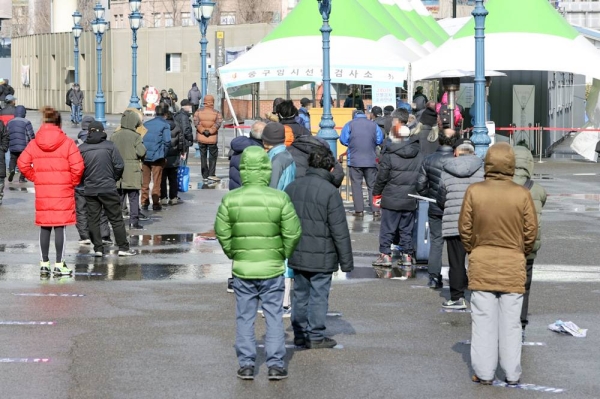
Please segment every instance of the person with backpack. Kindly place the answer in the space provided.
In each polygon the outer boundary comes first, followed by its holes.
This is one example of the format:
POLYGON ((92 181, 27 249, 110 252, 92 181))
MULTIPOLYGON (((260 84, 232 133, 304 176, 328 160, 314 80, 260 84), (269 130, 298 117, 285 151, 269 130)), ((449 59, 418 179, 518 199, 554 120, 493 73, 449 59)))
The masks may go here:
POLYGON ((300 102, 301 106, 298 110, 298 112, 299 124, 303 126, 308 130, 310 131, 311 129, 310 116, 309 109, 312 103, 309 99, 305 97, 306 98, 302 98, 300 102))
POLYGON ((312 134, 304 125, 298 123, 297 117, 298 115, 298 111, 292 100, 283 100, 277 107, 279 123, 283 125, 285 130, 285 145, 287 146, 291 145, 295 138, 302 136, 307 136, 312 134))
POLYGON ((76 224, 75 201, 74 188, 80 183, 84 169, 84 161, 74 141, 68 138, 61 128, 61 117, 59 112, 50 107, 43 107, 42 112, 42 125, 38 131, 34 140, 30 141, 18 159, 18 167, 27 179, 33 182, 35 187, 35 224, 40 227, 39 239, 41 256, 40 267, 40 274, 45 277, 49 276, 52 271, 56 277, 67 275, 72 275, 73 271, 65 265, 66 233, 66 226, 76 224), (54 267, 51 272, 49 256, 50 238, 53 229, 55 236, 56 260, 54 267))
POLYGON ((525 329, 529 323, 528 318, 529 297, 532 280, 532 274, 534 262, 538 252, 541 247, 541 225, 542 209, 546 203, 547 195, 545 189, 539 184, 531 179, 534 167, 534 161, 530 150, 522 146, 517 146, 513 148, 515 156, 515 170, 513 180, 514 182, 523 186, 529 190, 534 204, 537 217, 538 227, 536 239, 532 250, 526 258, 526 275, 525 292, 523 296, 523 301, 520 319, 522 328, 522 341, 525 342, 525 329))
POLYGON ((454 119, 454 127, 450 126, 451 121, 450 110, 448 106, 448 92, 444 92, 442 97, 441 102, 436 105, 436 111, 439 116, 439 119, 442 126, 440 128, 444 129, 449 128, 453 128, 461 126, 461 122, 463 119, 459 106, 456 103, 453 111, 454 119))
MULTIPOLYGON (((9 121, 6 127, 9 137, 10 142, 9 145, 10 157, 8 181, 12 183, 14 176, 18 158, 31 140, 35 138, 34 130, 30 121, 25 118, 26 114, 26 110, 24 106, 18 105, 15 112, 15 118, 9 121)), ((25 183, 26 181, 25 177, 22 172, 19 178, 19 183, 25 183)))
POLYGON ((69 95, 69 99, 71 107, 71 121, 74 126, 77 126, 82 120, 82 109, 84 98, 84 93, 80 89, 79 83, 74 83, 69 95))

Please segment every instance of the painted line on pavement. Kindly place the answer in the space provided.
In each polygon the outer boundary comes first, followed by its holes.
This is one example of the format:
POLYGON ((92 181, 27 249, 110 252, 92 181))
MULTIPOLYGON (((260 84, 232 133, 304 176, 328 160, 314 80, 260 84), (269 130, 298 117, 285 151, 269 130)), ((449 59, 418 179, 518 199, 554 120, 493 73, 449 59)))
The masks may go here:
MULTIPOLYGON (((287 344, 285 345, 286 349, 306 350, 308 348, 304 346, 296 346, 292 344, 287 344)), ((342 349, 344 348, 343 345, 339 344, 337 344, 337 345, 329 349, 342 349)), ((263 348, 266 346, 263 344, 259 344, 258 343, 257 348, 263 348)))
POLYGON ((440 313, 470 313, 473 312, 469 309, 446 309, 442 308, 441 310, 440 308, 440 313))
MULTIPOLYGON (((522 346, 547 346, 547 344, 543 342, 527 342, 527 341, 522 343, 522 346)), ((463 340, 465 341, 460 341, 459 343, 467 345, 470 345, 472 341, 468 340, 463 340)))
POLYGON ((0 321, 0 325, 55 325, 56 323, 57 322, 51 321, 0 321))
POLYGON ((50 358, 0 358, 0 363, 46 363, 50 362, 50 358))
POLYGON ((595 176, 598 174, 594 173, 574 173, 573 176, 595 176))
POLYGON ((525 390, 542 392, 557 393, 562 393, 567 390, 561 388, 557 388, 532 384, 520 384, 512 386, 507 384, 508 383, 498 380, 493 380, 493 386, 499 387, 503 387, 511 389, 521 389, 525 390))
POLYGON ((14 293, 11 295, 20 296, 43 297, 83 297, 86 295, 84 294, 58 294, 50 293, 46 294, 40 293, 14 293))
POLYGON ((104 276, 106 275, 102 273, 90 272, 91 273, 86 272, 75 272, 74 275, 79 276, 104 276))

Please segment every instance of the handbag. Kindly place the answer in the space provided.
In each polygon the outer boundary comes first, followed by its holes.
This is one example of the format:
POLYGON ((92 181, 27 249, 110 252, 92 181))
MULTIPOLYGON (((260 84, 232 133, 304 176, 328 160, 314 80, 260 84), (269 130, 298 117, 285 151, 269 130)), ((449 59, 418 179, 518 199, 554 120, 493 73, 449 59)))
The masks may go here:
POLYGON ((187 192, 189 189, 190 174, 190 170, 187 164, 187 153, 186 158, 182 160, 180 165, 178 168, 178 176, 177 174, 178 182, 178 191, 183 192, 187 192))

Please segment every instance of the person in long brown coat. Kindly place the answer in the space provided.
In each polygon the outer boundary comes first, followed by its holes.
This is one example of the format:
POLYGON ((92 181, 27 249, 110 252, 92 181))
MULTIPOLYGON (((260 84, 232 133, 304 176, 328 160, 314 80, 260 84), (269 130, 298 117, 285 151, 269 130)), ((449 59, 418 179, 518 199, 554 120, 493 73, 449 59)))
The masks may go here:
POLYGON ((506 143, 498 143, 490 147, 485 158, 485 181, 473 184, 467 189, 459 218, 459 234, 469 257, 468 279, 471 296, 472 319, 471 362, 475 374, 472 380, 485 384, 491 384, 494 379, 498 358, 506 376, 506 382, 511 385, 517 385, 521 376, 521 327, 520 316, 526 277, 526 257, 533 249, 537 234, 538 225, 535 207, 529 191, 512 181, 515 169, 515 157, 512 147, 506 143))
POLYGON ((223 120, 220 112, 214 109, 214 98, 211 94, 204 97, 204 106, 196 111, 193 117, 197 133, 197 139, 201 155, 201 171, 204 181, 210 180, 219 181, 220 179, 215 176, 216 170, 216 162, 218 154, 218 132, 223 120), (208 159, 207 155, 211 157, 208 159))

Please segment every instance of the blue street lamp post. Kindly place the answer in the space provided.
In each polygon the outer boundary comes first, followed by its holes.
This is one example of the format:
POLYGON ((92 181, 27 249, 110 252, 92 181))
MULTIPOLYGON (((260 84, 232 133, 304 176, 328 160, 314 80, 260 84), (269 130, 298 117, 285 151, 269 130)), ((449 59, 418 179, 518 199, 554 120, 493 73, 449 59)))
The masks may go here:
POLYGON ((201 34, 201 38, 200 42, 201 46, 201 105, 203 105, 207 91, 208 81, 206 61, 206 50, 208 41, 206 38, 206 33, 208 24, 213 12, 216 3, 214 1, 206 0, 197 0, 193 7, 195 18, 199 24, 201 34))
POLYGON ((80 23, 82 16, 78 11, 75 11, 72 16, 73 18, 74 26, 72 29, 74 40, 74 83, 79 83, 79 47, 78 43, 83 29, 80 23))
POLYGON ((106 29, 107 23, 104 19, 105 10, 99 1, 94 8, 95 18, 92 22, 93 31, 96 36, 97 44, 97 87, 96 96, 94 101, 95 105, 95 120, 106 124, 105 111, 105 105, 106 101, 102 89, 102 37, 106 29))
POLYGON ((486 86, 484 48, 484 41, 485 19, 488 13, 483 4, 483 0, 476 0, 476 6, 472 13, 475 20, 475 77, 474 81, 475 107, 475 124, 471 139, 475 146, 476 154, 480 157, 485 157, 491 141, 488 135, 488 130, 485 123, 486 86))
POLYGON ((128 108, 142 109, 137 94, 137 51, 138 47, 137 42, 137 31, 140 27, 142 17, 140 12, 141 0, 129 0, 131 14, 129 16, 130 27, 132 31, 132 92, 128 108))
POLYGON ((338 135, 334 128, 336 127, 331 112, 331 89, 330 66, 330 36, 332 29, 329 24, 329 18, 331 11, 331 0, 317 0, 319 4, 319 10, 323 20, 323 24, 320 30, 322 34, 323 60, 323 114, 319 125, 320 129, 317 135, 328 142, 334 157, 337 157, 337 145, 338 135))

